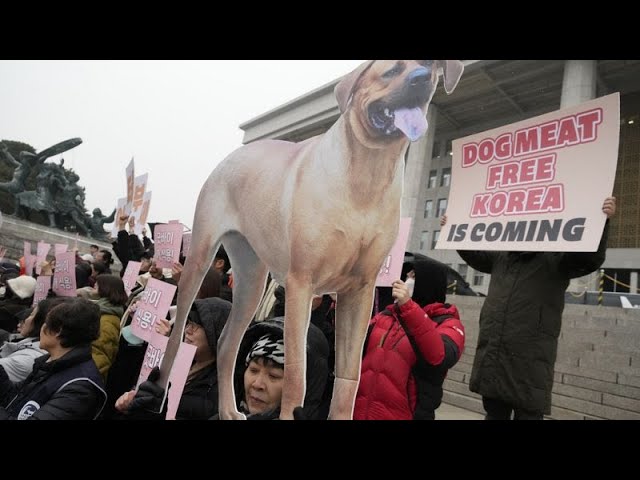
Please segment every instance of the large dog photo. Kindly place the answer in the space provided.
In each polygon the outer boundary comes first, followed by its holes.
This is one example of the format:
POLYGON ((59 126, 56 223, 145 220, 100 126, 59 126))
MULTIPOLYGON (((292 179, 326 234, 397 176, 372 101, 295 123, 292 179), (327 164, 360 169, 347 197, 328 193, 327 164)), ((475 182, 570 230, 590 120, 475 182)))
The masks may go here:
POLYGON ((326 133, 298 143, 275 140, 262 140, 243 146, 232 153, 213 170, 201 189, 195 213, 190 251, 180 280, 176 320, 163 362, 160 384, 165 386, 190 307, 221 243, 229 255, 234 275, 233 307, 217 348, 220 419, 243 419, 235 403, 233 379, 239 345, 262 297, 268 273, 286 289, 284 342, 285 346, 284 382, 280 419, 292 419, 294 407, 304 405, 306 361, 306 340, 313 294, 337 293, 335 328, 336 332, 335 380, 329 419, 351 419, 360 373, 362 348, 371 314, 376 277, 397 235, 404 176, 404 157, 409 143, 422 137, 427 130, 426 113, 442 72, 445 91, 451 94, 463 73, 463 64, 456 60, 379 60, 366 62, 338 82, 335 93, 341 115, 326 133))

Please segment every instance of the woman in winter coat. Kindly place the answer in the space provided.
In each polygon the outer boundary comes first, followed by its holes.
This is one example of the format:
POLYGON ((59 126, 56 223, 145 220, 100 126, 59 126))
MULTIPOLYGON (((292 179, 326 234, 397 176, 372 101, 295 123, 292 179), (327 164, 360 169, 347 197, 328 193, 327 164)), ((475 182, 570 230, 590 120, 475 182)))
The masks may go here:
POLYGON ((353 418, 357 420, 435 420, 435 411, 440 405, 443 393, 442 386, 448 370, 459 360, 464 348, 464 329, 456 307, 445 302, 447 282, 446 272, 441 263, 430 260, 416 260, 408 270, 406 283, 401 280, 394 281, 392 295, 397 301, 371 320, 364 347, 360 381, 355 403, 353 418), (409 287, 415 281, 412 293, 409 287))
POLYGON ((98 299, 93 301, 100 307, 101 314, 100 321, 100 333, 99 337, 92 345, 92 356, 102 376, 103 380, 106 380, 109 370, 117 354, 120 335, 120 324, 127 298, 122 279, 114 275, 99 275, 96 280, 98 299))

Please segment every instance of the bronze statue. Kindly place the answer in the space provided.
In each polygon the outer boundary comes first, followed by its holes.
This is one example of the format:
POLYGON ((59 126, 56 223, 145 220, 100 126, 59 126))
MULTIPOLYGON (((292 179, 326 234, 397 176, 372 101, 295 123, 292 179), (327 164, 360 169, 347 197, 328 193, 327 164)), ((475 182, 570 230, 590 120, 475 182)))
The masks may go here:
POLYGON ((16 196, 15 198, 14 213, 18 214, 18 209, 20 205, 18 195, 25 191, 26 181, 32 170, 42 166, 49 157, 62 153, 82 143, 81 138, 73 138, 68 140, 61 142, 37 154, 26 151, 20 152, 17 160, 10 154, 7 147, 4 143, 0 142, 0 157, 4 159, 9 165, 15 167, 12 180, 8 182, 4 182, 0 183, 0 190, 6 191, 16 196))
POLYGON ((108 241, 107 232, 104 231, 103 225, 107 223, 112 223, 115 217, 116 209, 108 216, 103 215, 100 208, 95 208, 92 212, 93 216, 89 219, 90 235, 97 240, 101 240, 108 241))

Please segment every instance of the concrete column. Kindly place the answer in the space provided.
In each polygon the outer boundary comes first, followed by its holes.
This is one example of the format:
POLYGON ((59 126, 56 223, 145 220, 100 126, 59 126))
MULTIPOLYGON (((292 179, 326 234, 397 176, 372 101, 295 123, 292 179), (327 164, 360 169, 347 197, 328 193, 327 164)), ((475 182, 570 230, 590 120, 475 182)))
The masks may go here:
MULTIPOLYGON (((596 60, 566 60, 565 62, 561 98, 561 103, 560 108, 564 108, 574 106, 595 98, 596 94, 597 68, 596 60)), ((592 282, 597 277, 594 275, 588 275, 577 279, 573 279, 570 284, 569 290, 576 292, 580 292, 584 291, 584 284, 589 284, 589 290, 598 290, 598 281, 595 282, 595 288, 591 288, 592 282)))
POLYGON ((638 287, 638 271, 634 271, 630 273, 630 293, 638 293, 637 289, 638 287))
POLYGON ((425 177, 428 173, 431 162, 437 119, 437 109, 434 105, 430 105, 427 115, 428 129, 426 134, 418 141, 410 144, 407 156, 404 177, 403 195, 401 205, 401 217, 410 217, 413 219, 412 226, 409 237, 408 247, 415 248, 419 244, 420 238, 420 228, 416 229, 416 221, 421 218, 422 213, 417 211, 423 207, 419 203, 422 198, 421 192, 425 187, 425 177))
POLYGON ((561 108, 573 106, 595 98, 596 96, 597 66, 596 60, 567 60, 565 63, 561 97, 561 108))

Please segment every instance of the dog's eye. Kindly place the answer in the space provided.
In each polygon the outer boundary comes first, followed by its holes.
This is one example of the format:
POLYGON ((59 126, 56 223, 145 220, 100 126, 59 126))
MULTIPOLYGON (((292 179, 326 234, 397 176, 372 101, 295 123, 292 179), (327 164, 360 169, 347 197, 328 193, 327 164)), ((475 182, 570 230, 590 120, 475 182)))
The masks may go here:
POLYGON ((398 63, 393 67, 385 72, 382 76, 385 78, 390 78, 394 77, 398 75, 402 72, 404 68, 403 65, 402 65, 398 63))

